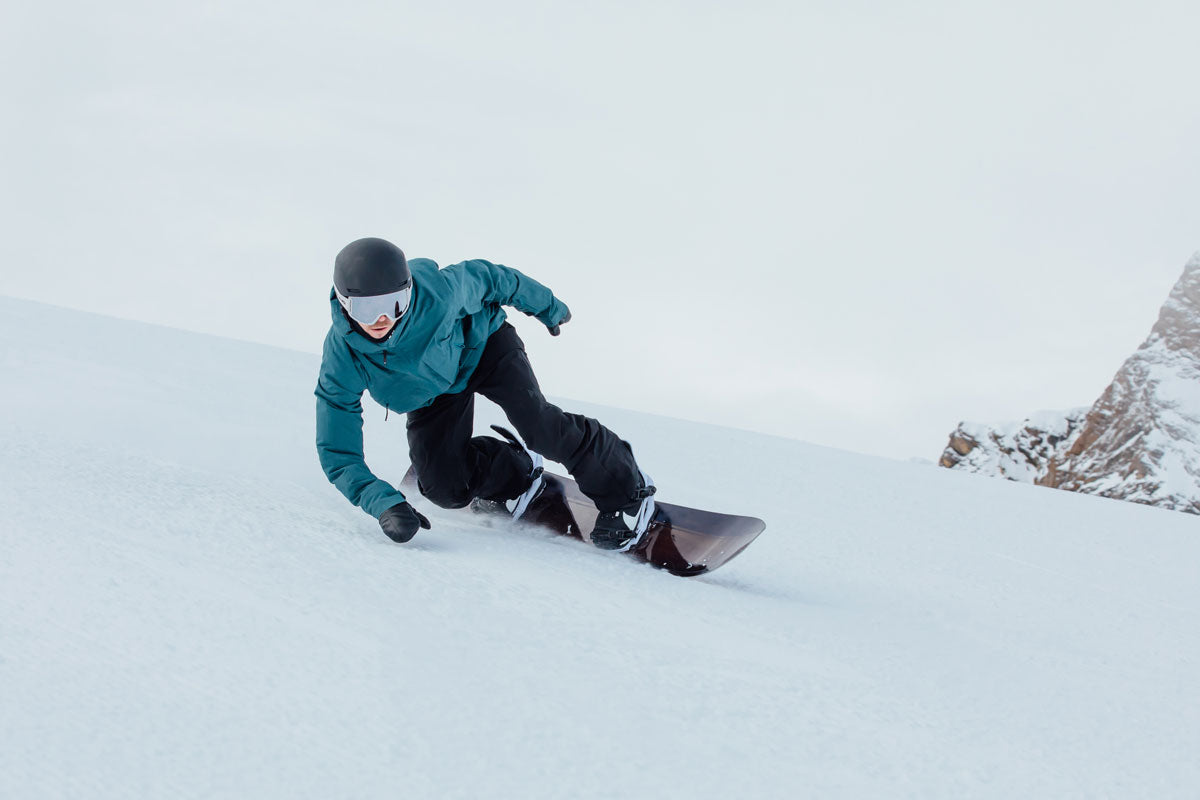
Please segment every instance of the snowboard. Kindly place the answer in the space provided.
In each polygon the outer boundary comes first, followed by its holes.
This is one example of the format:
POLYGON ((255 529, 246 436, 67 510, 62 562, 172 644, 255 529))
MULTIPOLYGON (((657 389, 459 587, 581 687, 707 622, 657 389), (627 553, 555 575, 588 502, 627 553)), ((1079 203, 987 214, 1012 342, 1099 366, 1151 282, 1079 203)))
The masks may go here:
MULTIPOLYGON (((754 517, 724 514, 656 501, 656 510, 645 535, 639 544, 624 554, 678 576, 691 577, 711 572, 732 560, 754 541, 767 526, 763 520, 754 517)), ((591 543, 589 536, 599 512, 571 478, 546 472, 542 475, 547 485, 517 524, 535 526, 591 543)), ((401 484, 401 491, 410 497, 420 494, 416 472, 410 467, 401 484)))

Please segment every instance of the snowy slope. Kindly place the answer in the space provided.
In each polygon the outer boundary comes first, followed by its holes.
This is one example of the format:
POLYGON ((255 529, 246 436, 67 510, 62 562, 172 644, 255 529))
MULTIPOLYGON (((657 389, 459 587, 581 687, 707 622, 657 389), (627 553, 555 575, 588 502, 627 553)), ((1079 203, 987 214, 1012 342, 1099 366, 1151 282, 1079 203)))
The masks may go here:
MULTIPOLYGON (((1200 792, 1200 581, 1200 534, 1194 516, 825 449, 786 440, 565 402, 597 415, 632 441, 666 499, 765 517, 769 529, 745 554, 719 573, 686 581, 550 535, 477 525, 458 514, 427 509, 436 526, 406 546, 393 545, 324 481, 312 447, 314 356, 0 299, 0 746, 0 797, 996 797, 1197 796, 1200 792)), ((368 412, 368 459, 377 472, 398 479, 406 465, 402 419, 368 412)))

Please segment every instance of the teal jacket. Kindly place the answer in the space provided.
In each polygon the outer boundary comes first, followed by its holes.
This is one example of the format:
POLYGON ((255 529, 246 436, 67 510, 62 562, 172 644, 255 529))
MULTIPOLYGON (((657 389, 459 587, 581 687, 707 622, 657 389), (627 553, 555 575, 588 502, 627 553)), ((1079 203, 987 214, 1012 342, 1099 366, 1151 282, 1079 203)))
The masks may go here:
POLYGON ((407 412, 428 406, 439 396, 464 390, 480 359, 487 340, 507 319, 502 306, 511 306, 551 327, 562 323, 570 311, 543 285, 512 268, 481 260, 469 260, 441 269, 429 259, 409 260, 414 283, 409 308, 384 340, 374 340, 353 330, 331 289, 332 325, 324 343, 321 367, 316 390, 316 443, 322 468, 330 481, 354 504, 375 517, 406 499, 403 494, 371 472, 364 461, 361 399, 364 391, 390 411, 407 412))

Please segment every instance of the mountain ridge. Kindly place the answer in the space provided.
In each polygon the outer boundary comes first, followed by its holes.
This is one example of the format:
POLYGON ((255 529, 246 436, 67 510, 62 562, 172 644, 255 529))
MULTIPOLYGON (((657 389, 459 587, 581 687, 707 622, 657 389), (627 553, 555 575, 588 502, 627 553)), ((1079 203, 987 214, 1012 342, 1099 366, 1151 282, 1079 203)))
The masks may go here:
POLYGON ((1198 251, 1188 262, 1161 309, 1149 335, 1121 367, 1092 407, 1063 413, 1045 413, 1023 423, 1015 433, 1009 427, 961 423, 952 434, 938 464, 944 467, 1200 515, 1200 255, 1198 251))

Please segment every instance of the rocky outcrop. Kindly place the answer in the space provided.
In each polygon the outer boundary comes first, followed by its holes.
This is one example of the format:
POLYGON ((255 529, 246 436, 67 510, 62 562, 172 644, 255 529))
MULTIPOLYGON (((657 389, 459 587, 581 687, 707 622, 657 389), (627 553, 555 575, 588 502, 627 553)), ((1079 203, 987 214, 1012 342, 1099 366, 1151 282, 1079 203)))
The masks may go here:
POLYGON ((1105 496, 1200 514, 1200 253, 1191 260, 1171 293, 1149 337, 1125 363, 1089 413, 1080 435, 1061 456, 1054 487, 1105 496))
POLYGON ((1189 261, 1145 342, 1122 366, 1107 389, 1090 409, 1060 414, 1042 414, 1016 425, 999 427, 962 424, 954 432, 940 462, 941 466, 1200 514, 1200 252, 1189 261))
POLYGON ((939 466, 1000 477, 1019 482, 1041 483, 1054 473, 1059 455, 1074 442, 1082 428, 1087 409, 1081 408, 1068 413, 1044 412, 1016 423, 997 426, 961 423, 952 434, 939 462, 939 466))

